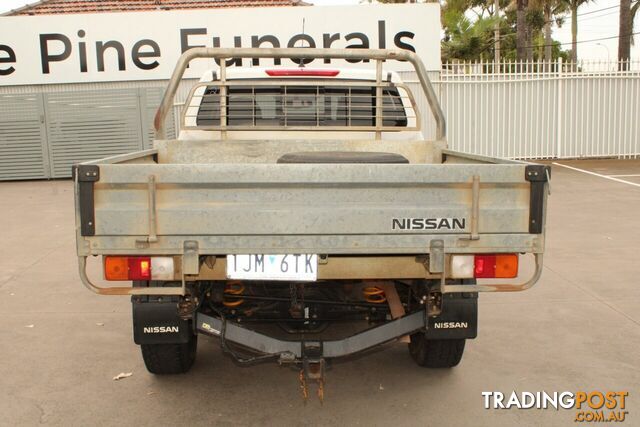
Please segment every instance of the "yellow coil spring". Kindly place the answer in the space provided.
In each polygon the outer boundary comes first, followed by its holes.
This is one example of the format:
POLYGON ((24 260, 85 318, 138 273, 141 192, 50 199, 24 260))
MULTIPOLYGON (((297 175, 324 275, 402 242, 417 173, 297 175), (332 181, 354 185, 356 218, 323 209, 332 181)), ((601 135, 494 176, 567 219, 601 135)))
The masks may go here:
MULTIPOLYGON (((242 295, 246 287, 241 282, 237 281, 232 282, 227 282, 223 293, 226 295, 242 295)), ((244 299, 233 298, 227 299, 223 298, 223 306, 232 308, 239 306, 244 303, 244 299)))
POLYGON ((379 287, 375 286, 367 286, 369 287, 364 287, 362 291, 364 296, 365 300, 370 303, 379 304, 383 303, 387 301, 384 290, 379 287))

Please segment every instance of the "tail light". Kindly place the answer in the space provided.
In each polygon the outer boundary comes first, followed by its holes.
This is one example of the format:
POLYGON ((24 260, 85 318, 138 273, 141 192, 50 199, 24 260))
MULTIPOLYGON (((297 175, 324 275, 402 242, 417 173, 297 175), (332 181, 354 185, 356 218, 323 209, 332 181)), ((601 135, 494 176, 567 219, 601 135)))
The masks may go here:
POLYGON ((340 70, 320 69, 294 68, 296 69, 277 69, 265 70, 266 74, 273 77, 284 76, 307 76, 330 77, 334 77, 338 75, 340 70))
POLYGON ((131 257, 127 259, 128 263, 128 272, 129 280, 151 280, 151 259, 148 257, 131 257))
POLYGON ((104 256, 104 276, 106 280, 113 281, 142 280, 173 280, 174 276, 174 263, 172 257, 138 257, 116 256, 104 256))
POLYGON ((451 276, 455 278, 515 278, 518 274, 518 254, 480 254, 476 255, 452 255, 451 260, 451 276))

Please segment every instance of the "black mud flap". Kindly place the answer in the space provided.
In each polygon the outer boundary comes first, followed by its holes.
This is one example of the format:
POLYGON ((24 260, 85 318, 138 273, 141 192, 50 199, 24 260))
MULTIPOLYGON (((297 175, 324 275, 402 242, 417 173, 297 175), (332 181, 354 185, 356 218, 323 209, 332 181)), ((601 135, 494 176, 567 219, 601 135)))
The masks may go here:
POLYGON ((169 298, 163 296, 161 301, 158 301, 157 297, 133 297, 132 301, 134 342, 139 345, 144 344, 169 344, 188 343, 193 332, 189 321, 181 319, 178 315, 177 306, 177 297, 169 298))
POLYGON ((425 335, 429 339, 471 339, 477 337, 478 311, 478 293, 454 293, 445 295, 443 302, 443 309, 441 314, 435 317, 430 317, 428 321, 428 328, 425 335))

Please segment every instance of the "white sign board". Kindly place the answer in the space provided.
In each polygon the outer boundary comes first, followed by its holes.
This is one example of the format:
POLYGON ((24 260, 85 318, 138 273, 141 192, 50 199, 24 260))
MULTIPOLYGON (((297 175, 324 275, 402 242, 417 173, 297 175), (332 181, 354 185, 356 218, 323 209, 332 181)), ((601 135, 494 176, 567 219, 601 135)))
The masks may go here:
MULTIPOLYGON (((179 56, 186 49, 197 46, 218 47, 239 47, 396 48, 412 50, 419 54, 428 69, 440 69, 440 11, 438 3, 427 4, 327 6, 251 8, 61 15, 0 17, 0 85, 50 84, 82 82, 153 80, 169 78, 179 56)), ((205 69, 215 68, 213 61, 200 59, 191 66, 186 77, 199 77, 205 69)), ((228 65, 272 65, 274 60, 228 60, 228 65)), ((325 64, 323 59, 315 59, 311 66, 363 66, 342 61, 325 64)), ((394 70, 410 69, 409 65, 392 61, 386 66, 394 70)), ((285 59, 281 65, 295 65, 292 61, 285 59)))

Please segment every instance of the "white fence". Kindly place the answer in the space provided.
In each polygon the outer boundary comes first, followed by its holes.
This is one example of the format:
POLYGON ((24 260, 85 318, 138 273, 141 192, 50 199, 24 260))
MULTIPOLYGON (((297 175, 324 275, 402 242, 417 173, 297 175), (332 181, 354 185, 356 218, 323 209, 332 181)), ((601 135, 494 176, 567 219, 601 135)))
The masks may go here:
MULTIPOLYGON (((627 158, 640 156, 640 61, 629 64, 628 71, 617 71, 617 63, 599 63, 571 64, 545 64, 505 63, 496 68, 492 63, 446 64, 441 71, 429 73, 441 101, 448 125, 447 137, 451 148, 483 155, 525 159, 607 157, 627 158)), ((166 81, 136 82, 122 82, 27 86, 0 86, 0 181, 14 179, 58 178, 70 176, 70 163, 117 154, 148 146, 151 139, 151 121, 166 81)), ((403 77, 417 96, 418 106, 424 117, 427 137, 433 137, 435 127, 415 75, 403 72, 403 77)), ((177 96, 175 112, 179 111, 194 80, 183 81, 177 96)))
MULTIPOLYGON (((451 148, 477 154, 510 158, 526 158, 530 159, 604 157, 630 158, 640 156, 640 61, 627 64, 628 71, 617 71, 619 63, 586 62, 575 65, 559 63, 506 63, 496 66, 492 63, 445 64, 442 71, 431 76, 447 120, 447 137, 451 148)), ((422 113, 427 124, 427 134, 433 134, 433 124, 426 103, 420 99, 422 113)), ((404 73, 403 77, 418 91, 417 81, 412 73, 404 73)))

